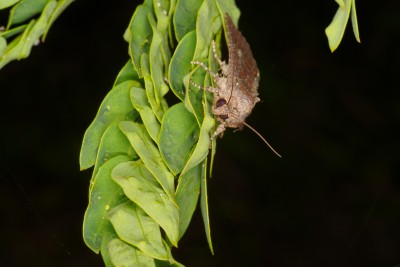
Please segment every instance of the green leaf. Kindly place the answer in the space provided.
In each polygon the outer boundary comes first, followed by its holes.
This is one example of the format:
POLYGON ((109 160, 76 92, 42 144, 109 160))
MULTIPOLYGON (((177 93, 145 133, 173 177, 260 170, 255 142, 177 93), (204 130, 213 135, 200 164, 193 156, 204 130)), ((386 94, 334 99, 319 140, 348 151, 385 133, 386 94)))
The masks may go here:
POLYGON ((8 38, 23 31, 23 34, 15 38, 8 46, 0 60, 0 69, 12 60, 25 58, 29 56, 33 45, 36 45, 40 37, 46 34, 53 20, 58 16, 57 12, 61 13, 62 10, 58 9, 61 5, 71 0, 52 1, 48 0, 41 0, 35 1, 23 0, 15 6, 10 13, 9 23, 8 27, 24 21, 37 14, 43 9, 42 13, 38 20, 32 19, 28 25, 23 25, 5 32, 0 35, 8 38), (46 4, 44 9, 42 4, 46 4))
POLYGON ((200 86, 204 83, 204 81, 206 74, 204 70, 200 66, 196 66, 194 70, 190 74, 185 76, 183 82, 186 89, 185 97, 184 102, 186 108, 192 113, 193 113, 199 125, 202 123, 204 115, 203 104, 202 105, 204 93, 204 89, 201 89, 190 82, 192 82, 200 86))
POLYGON ((161 32, 158 28, 153 18, 149 17, 150 24, 152 28, 153 32, 153 36, 150 47, 149 56, 149 61, 151 76, 153 84, 155 99, 158 105, 161 105, 162 97, 167 93, 169 89, 164 80, 164 67, 169 65, 170 55, 168 44, 168 42, 163 38, 166 33, 161 32), (167 45, 167 48, 164 47, 163 43, 167 45))
POLYGON ((17 34, 22 32, 26 29, 28 25, 26 24, 19 26, 3 32, 0 31, 0 36, 4 37, 5 38, 9 38, 17 34))
POLYGON ((30 31, 34 25, 36 20, 32 20, 28 25, 22 34, 14 39, 7 47, 3 53, 2 57, 0 59, 0 69, 11 61, 17 59, 19 59, 19 57, 23 49, 27 39, 30 31))
POLYGON ((350 14, 351 8, 353 7, 352 15, 352 19, 353 31, 358 42, 361 42, 359 37, 357 19, 355 7, 355 0, 344 0, 344 7, 339 7, 331 23, 325 30, 326 36, 327 36, 330 49, 332 52, 337 49, 343 37, 345 30, 350 14))
POLYGON ((0 36, 0 57, 2 56, 7 47, 7 43, 6 39, 0 36))
POLYGON ((115 266, 112 262, 109 254, 108 247, 109 243, 114 239, 118 239, 118 237, 110 221, 108 219, 107 222, 104 228, 104 232, 102 240, 101 249, 101 255, 105 264, 106 267, 115 267, 115 266))
POLYGON ((150 72, 149 58, 147 54, 142 54, 141 59, 141 63, 142 71, 144 78, 146 94, 150 105, 158 120, 161 122, 162 118, 164 114, 164 105, 160 103, 157 102, 155 94, 155 90, 153 84, 152 78, 150 72))
POLYGON ((21 23, 42 12, 42 11, 46 5, 51 0, 22 0, 11 9, 9 18, 7 28, 8 29, 13 25, 21 23))
POLYGON ((358 25, 357 16, 356 11, 355 0, 352 0, 352 4, 351 17, 353 32, 357 41, 358 42, 360 43, 361 42, 359 34, 358 25))
POLYGON ((185 267, 185 266, 177 262, 176 261, 172 263, 169 261, 163 261, 155 260, 156 264, 157 267, 185 267))
POLYGON ((138 74, 134 68, 131 60, 128 60, 128 61, 119 73, 114 83, 114 87, 119 84, 126 81, 131 80, 139 81, 139 77, 138 74))
MULTIPOLYGON (((157 30, 160 34, 162 40, 160 44, 161 48, 161 54, 164 60, 164 64, 168 67, 171 55, 168 38, 170 33, 170 29, 169 25, 172 14, 175 7, 175 1, 163 0, 164 1, 157 0, 153 0, 153 5, 156 17, 157 23, 157 30)), ((168 90, 168 86, 164 89, 168 90)), ((153 42, 155 38, 153 35, 153 42)), ((154 28, 153 31, 154 33, 154 28)))
POLYGON ((147 133, 143 125, 129 121, 124 121, 119 124, 122 131, 128 138, 131 144, 144 163, 147 168, 155 177, 159 183, 175 205, 178 206, 175 199, 174 188, 174 176, 170 173, 161 156, 159 151, 147 133))
POLYGON ((132 59, 135 68, 140 78, 144 77, 143 76, 141 68, 141 55, 144 53, 148 54, 151 41, 152 37, 152 30, 149 22, 147 17, 152 16, 151 9, 145 5, 139 5, 136 9, 131 20, 129 28, 131 40, 130 38, 129 43, 129 53, 132 59))
POLYGON ((130 89, 135 86, 141 86, 137 81, 127 81, 117 85, 111 90, 103 101, 94 120, 85 133, 80 154, 80 164, 81 170, 89 168, 95 163, 98 148, 101 138, 108 127, 111 123, 126 120, 133 120, 138 117, 139 114, 134 109, 130 100, 130 89))
POLYGON ((170 86, 175 95, 181 100, 184 100, 185 93, 184 78, 187 75, 191 72, 192 66, 191 62, 193 58, 196 44, 196 34, 194 30, 182 38, 175 51, 170 63, 169 68, 169 80, 170 86))
POLYGON ((155 262, 157 267, 183 267, 185 266, 181 264, 175 260, 172 256, 171 251, 168 244, 164 241, 163 243, 169 254, 169 260, 167 261, 161 261, 156 259, 155 262))
POLYGON ((138 266, 143 267, 155 267, 154 259, 146 255, 135 248, 118 239, 114 239, 108 244, 109 254, 113 264, 117 267, 134 267, 138 266))
POLYGON ((345 8, 345 4, 343 0, 335 0, 335 3, 336 1, 341 8, 345 8))
POLYGON ((128 156, 130 161, 138 157, 136 153, 133 149, 125 135, 121 131, 118 126, 118 122, 112 122, 105 131, 101 139, 96 158, 96 161, 92 177, 95 177, 99 168, 108 160, 116 156, 123 155, 128 156))
MULTIPOLYGON (((211 141, 211 152, 209 168, 209 174, 211 178, 213 168, 215 153, 216 155, 216 150, 217 138, 213 138, 211 141)), ((212 47, 210 47, 209 58, 209 62, 210 62, 209 66, 212 70, 220 68, 219 67, 219 66, 215 59, 212 51, 212 47)), ((212 115, 212 109, 208 103, 212 103, 213 101, 213 95, 211 92, 205 91, 204 94, 207 100, 206 104, 207 102, 208 113, 212 115)), ((204 81, 204 86, 211 86, 212 80, 211 81, 210 76, 211 75, 207 74, 204 81)), ((220 35, 217 35, 217 40, 220 39, 220 35)), ((212 132, 216 131, 215 130, 215 127, 213 127, 212 132)), ((217 50, 218 52, 218 48, 217 46, 217 50)))
POLYGON ((140 207, 155 221, 163 228, 166 234, 173 245, 177 246, 179 231, 179 216, 178 209, 167 195, 155 178, 144 165, 142 161, 137 161, 133 162, 126 162, 119 165, 112 171, 112 179, 122 187, 126 196, 140 207))
POLYGON ((188 33, 196 29, 196 21, 198 10, 204 0, 178 0, 178 1, 173 19, 174 26, 176 38, 179 41, 188 33))
POLYGON ((142 5, 148 7, 150 9, 154 8, 153 7, 153 0, 144 0, 142 5))
POLYGON ((46 4, 46 5, 40 17, 35 23, 34 25, 29 32, 29 34, 27 38, 23 48, 19 56, 19 59, 28 57, 31 51, 32 47, 39 39, 44 33, 47 26, 50 18, 54 11, 57 5, 57 1, 51 1, 46 4))
POLYGON ((129 157, 121 155, 107 161, 99 170, 95 178, 94 177, 92 188, 90 194, 88 207, 85 213, 83 225, 83 235, 86 245, 95 252, 98 253, 101 247, 102 239, 107 222, 106 215, 109 210, 120 203, 126 201, 126 199, 121 188, 111 179, 111 170, 119 163, 130 160, 129 157))
MULTIPOLYGON (((228 13, 235 25, 238 26, 238 22, 240 15, 240 11, 236 5, 235 2, 235 0, 217 0, 216 2, 218 9, 219 9, 221 18, 224 18, 226 12, 227 13, 228 13)), ((225 21, 226 20, 222 19, 224 26, 225 28, 225 21)))
POLYGON ((0 3, 0 9, 4 9, 9 7, 20 1, 21 0, 1 0, 0 3))
POLYGON ((193 152, 185 166, 181 174, 182 175, 187 172, 195 166, 201 163, 207 156, 209 151, 210 145, 210 130, 214 127, 215 123, 214 118, 210 115, 208 106, 207 101, 203 101, 204 109, 204 117, 203 122, 200 129, 199 139, 193 152))
POLYGON ((205 0, 202 4, 199 11, 197 19, 196 29, 197 39, 196 48, 194 58, 194 60, 198 61, 202 61, 208 57, 208 53, 211 42, 217 32, 221 30, 221 17, 219 13, 214 0, 205 0))
POLYGON ((161 235, 160 229, 157 223, 151 218, 138 206, 131 202, 126 202, 112 209, 108 215, 109 218, 117 234, 121 240, 138 248, 145 254, 151 257, 163 260, 167 260, 168 256, 167 252, 163 245, 161 235))
POLYGON ((57 6, 51 16, 44 33, 43 36, 42 41, 44 41, 48 33, 50 28, 55 21, 61 14, 74 0, 60 0, 57 2, 57 6))
POLYGON ((135 108, 139 113, 144 124, 151 138, 157 143, 158 141, 158 137, 160 130, 160 124, 157 119, 150 106, 146 95, 146 91, 144 89, 136 87, 132 87, 130 96, 132 103, 135 108))
POLYGON ((175 37, 174 33, 173 18, 176 7, 177 1, 179 0, 171 0, 170 3, 170 8, 168 14, 168 35, 167 39, 169 39, 169 43, 172 48, 175 47, 175 43, 174 38, 175 37))
POLYGON ((211 236, 210 220, 209 213, 208 203, 207 182, 206 174, 207 172, 207 159, 204 160, 203 167, 201 184, 201 188, 200 205, 201 211, 205 228, 206 235, 208 244, 212 254, 214 254, 211 236))
POLYGON ((166 31, 168 27, 168 13, 169 9, 170 1, 166 0, 153 0, 153 5, 156 17, 158 24, 158 28, 163 31, 166 31))
POLYGON ((199 127, 194 116, 186 109, 183 103, 179 103, 170 108, 165 114, 162 123, 161 130, 158 141, 161 154, 165 162, 173 174, 176 175, 182 171, 190 155, 192 150, 198 139, 199 133, 199 127))
POLYGON ((199 164, 183 175, 179 179, 179 183, 177 187, 176 193, 176 197, 179 207, 179 239, 183 236, 190 222, 197 204, 200 191, 200 185, 202 177, 202 164, 199 164))

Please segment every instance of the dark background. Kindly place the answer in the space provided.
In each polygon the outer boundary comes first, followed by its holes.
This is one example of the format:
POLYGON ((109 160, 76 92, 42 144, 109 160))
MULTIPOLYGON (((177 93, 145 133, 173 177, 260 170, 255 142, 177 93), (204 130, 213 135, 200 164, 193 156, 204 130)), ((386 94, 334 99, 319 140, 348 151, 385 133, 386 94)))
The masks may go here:
MULTIPOLYGON (((349 23, 343 40, 337 51, 331 55, 324 31, 336 12, 337 6, 334 1, 237 1, 242 12, 240 28, 251 45, 261 73, 260 94, 263 102, 259 103, 248 120, 284 157, 279 159, 248 129, 237 133, 228 132, 219 142, 213 177, 209 183, 212 232, 215 256, 209 252, 200 215, 196 212, 189 230, 174 253, 177 259, 188 266, 385 266, 392 267, 400 265, 400 165, 399 155, 400 91, 399 83, 400 1, 356 1, 362 44, 356 43, 349 23)), ((81 226, 88 199, 88 188, 91 171, 79 172, 78 156, 84 131, 93 119, 102 100, 110 89, 118 72, 128 58, 127 46, 121 37, 138 2, 134 1, 80 1, 73 3, 53 26, 45 43, 33 49, 30 57, 19 62, 12 62, 0 71, 0 177, 1 233, 0 266, 103 266, 101 258, 86 247, 82 239, 81 226)))

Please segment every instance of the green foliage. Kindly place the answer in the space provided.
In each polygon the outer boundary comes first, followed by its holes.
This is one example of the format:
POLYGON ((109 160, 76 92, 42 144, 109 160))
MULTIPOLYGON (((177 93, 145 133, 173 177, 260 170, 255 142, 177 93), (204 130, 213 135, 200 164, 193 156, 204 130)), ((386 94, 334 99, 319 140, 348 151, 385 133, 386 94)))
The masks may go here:
POLYGON ((74 1, 72 0, 62 0, 58 1, 44 0, 6 0, 4 1, 0 1, 0 9, 4 9, 12 6, 9 13, 8 23, 7 27, 2 30, 0 28, 0 69, 13 60, 19 60, 28 57, 33 46, 38 44, 40 40, 44 41, 50 27, 66 7, 74 1))
MULTIPOLYGON (((212 40, 216 41, 218 50, 224 31, 224 14, 228 13, 236 25, 240 14, 234 0, 144 0, 143 4, 137 8, 124 35, 124 39, 128 42, 129 59, 118 75, 112 88, 103 101, 94 120, 85 133, 80 154, 80 166, 82 170, 94 167, 89 190, 89 204, 86 211, 83 226, 83 236, 87 246, 97 253, 101 252, 105 266, 183 266, 172 258, 171 248, 177 246, 188 227, 199 200, 208 244, 213 254, 207 193, 207 174, 211 172, 216 143, 209 138, 215 127, 215 121, 210 108, 211 94, 193 85, 190 81, 205 87, 213 82, 200 66, 192 65, 190 61, 201 61, 215 71, 217 67, 211 47, 212 40), (165 98, 170 89, 179 103, 170 107, 165 98)), ((10 8, 7 27, 0 28, 0 69, 11 61, 28 57, 33 46, 45 38, 52 24, 73 0, 1 0, 0 9, 10 8)), ((326 31, 331 52, 338 48, 351 12, 353 31, 356 38, 360 43, 356 13, 355 0, 336 0, 340 7, 326 31)))
POLYGON ((89 194, 89 205, 85 214, 83 233, 86 244, 96 253, 101 252, 106 266, 182 266, 171 257, 171 246, 177 247, 190 222, 200 196, 200 206, 204 221, 207 239, 212 252, 210 224, 207 199, 208 151, 215 153, 215 143, 210 144, 210 137, 216 124, 210 106, 212 96, 207 92, 192 85, 189 80, 207 86, 212 82, 208 74, 190 63, 193 59, 208 62, 216 70, 210 45, 212 40, 220 41, 223 31, 223 17, 227 11, 237 24, 239 12, 233 0, 152 1, 146 0, 135 11, 124 36, 129 45, 130 60, 123 68, 116 79, 114 86, 105 98, 94 120, 86 132, 83 141, 80 158, 81 169, 94 168, 89 194), (165 98, 170 89, 180 102, 170 107, 165 98))
POLYGON ((346 26, 351 12, 351 16, 353 32, 357 41, 361 42, 360 40, 358 28, 357 16, 356 11, 355 0, 334 0, 338 3, 339 7, 331 23, 325 30, 326 35, 328 39, 329 45, 332 52, 337 49, 343 37, 346 26))

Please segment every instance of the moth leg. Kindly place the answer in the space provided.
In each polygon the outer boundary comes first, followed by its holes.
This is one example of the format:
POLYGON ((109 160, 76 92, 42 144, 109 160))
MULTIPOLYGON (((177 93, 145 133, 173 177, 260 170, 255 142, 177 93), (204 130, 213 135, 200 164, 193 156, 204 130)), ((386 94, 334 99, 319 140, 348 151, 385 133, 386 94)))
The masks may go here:
POLYGON ((224 66, 225 64, 226 63, 222 61, 219 57, 217 53, 216 48, 215 42, 216 41, 212 40, 212 47, 213 55, 215 59, 220 66, 224 66))
POLYGON ((223 122, 221 122, 216 129, 213 134, 211 138, 212 139, 213 139, 218 136, 222 137, 224 132, 226 129, 225 123, 223 122))
POLYGON ((206 87, 204 87, 196 83, 191 80, 189 82, 194 86, 200 89, 208 91, 208 92, 217 93, 219 92, 218 88, 214 88, 210 86, 206 87))
POLYGON ((214 77, 218 76, 218 74, 216 74, 209 69, 203 62, 197 61, 191 61, 191 64, 198 65, 200 66, 206 71, 214 77))

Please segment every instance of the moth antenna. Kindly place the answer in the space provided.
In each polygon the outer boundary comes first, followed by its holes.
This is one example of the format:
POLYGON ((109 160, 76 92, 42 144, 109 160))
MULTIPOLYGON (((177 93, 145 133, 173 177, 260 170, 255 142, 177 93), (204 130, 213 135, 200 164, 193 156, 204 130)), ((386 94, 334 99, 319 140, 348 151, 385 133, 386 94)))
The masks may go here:
POLYGON ((272 147, 260 133, 248 124, 247 123, 243 121, 243 124, 246 126, 259 136, 270 149, 280 158, 282 158, 282 156, 272 147))
MULTIPOLYGON (((238 120, 250 129, 262 139, 262 140, 274 153, 275 154, 280 158, 282 158, 282 156, 274 149, 260 133, 251 126, 244 121, 237 118, 238 117, 233 116, 234 118, 238 120)), ((230 116, 232 116, 231 114, 230 116)))

